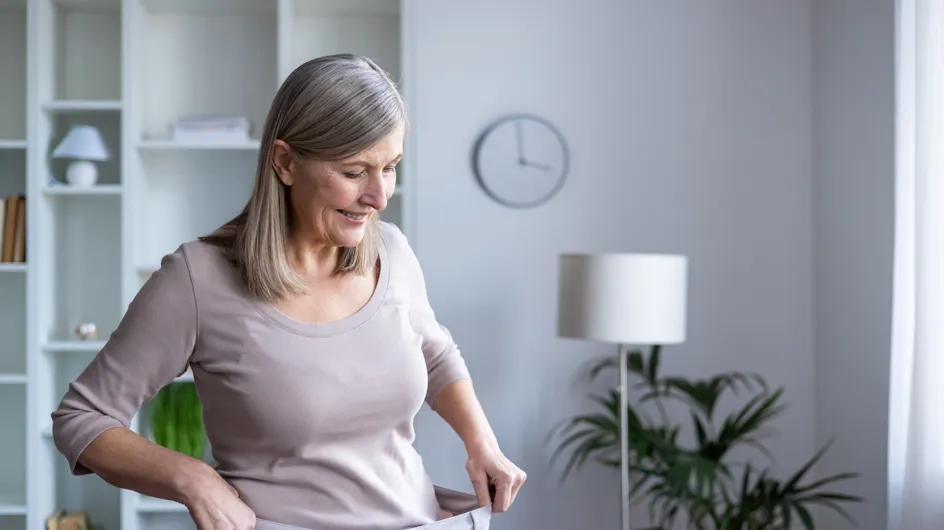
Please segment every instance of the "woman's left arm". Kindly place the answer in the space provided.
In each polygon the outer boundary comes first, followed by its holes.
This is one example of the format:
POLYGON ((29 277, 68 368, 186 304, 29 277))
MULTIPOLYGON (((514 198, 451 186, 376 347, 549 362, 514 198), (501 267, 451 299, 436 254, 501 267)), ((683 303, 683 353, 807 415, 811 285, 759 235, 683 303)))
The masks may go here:
POLYGON ((504 512, 510 507, 526 478, 525 473, 512 463, 503 455, 474 391, 468 369, 450 332, 439 323, 429 302, 423 273, 417 258, 399 227, 390 226, 391 241, 396 247, 411 291, 410 318, 413 328, 421 338, 421 348, 427 365, 428 383, 425 402, 448 423, 462 440, 468 453, 467 469, 480 505, 484 506, 491 502, 493 512, 504 512), (494 486, 494 498, 491 490, 494 486))
POLYGON ((468 456, 467 467, 479 503, 482 507, 492 501, 492 510, 498 513, 507 511, 515 499, 519 490, 526 480, 526 474, 502 454, 498 443, 475 393, 471 381, 467 379, 460 379, 449 384, 439 393, 433 405, 433 410, 443 418, 453 429, 464 443, 468 456), (491 496, 494 487, 494 498, 491 496))

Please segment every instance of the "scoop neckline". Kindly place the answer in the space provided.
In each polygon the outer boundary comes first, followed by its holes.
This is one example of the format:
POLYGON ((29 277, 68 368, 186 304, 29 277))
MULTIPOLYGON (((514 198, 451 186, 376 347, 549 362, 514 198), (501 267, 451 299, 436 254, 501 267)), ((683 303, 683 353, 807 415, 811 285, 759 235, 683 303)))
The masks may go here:
POLYGON ((366 304, 352 314, 337 320, 325 323, 311 323, 299 321, 287 315, 268 302, 264 301, 257 301, 255 305, 262 314, 272 322, 282 328, 297 334, 313 337, 326 337, 346 333, 364 324, 376 313, 386 296, 390 274, 390 263, 387 246, 383 237, 378 237, 378 259, 380 267, 380 274, 374 289, 366 304))

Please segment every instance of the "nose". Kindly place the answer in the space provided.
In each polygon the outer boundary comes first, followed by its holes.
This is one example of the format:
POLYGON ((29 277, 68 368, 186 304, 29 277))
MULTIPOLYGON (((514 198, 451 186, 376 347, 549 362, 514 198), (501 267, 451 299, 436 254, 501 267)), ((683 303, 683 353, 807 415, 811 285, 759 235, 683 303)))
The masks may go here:
POLYGON ((386 209, 388 195, 386 188, 386 183, 382 173, 371 174, 365 185, 361 200, 365 204, 378 211, 386 209))

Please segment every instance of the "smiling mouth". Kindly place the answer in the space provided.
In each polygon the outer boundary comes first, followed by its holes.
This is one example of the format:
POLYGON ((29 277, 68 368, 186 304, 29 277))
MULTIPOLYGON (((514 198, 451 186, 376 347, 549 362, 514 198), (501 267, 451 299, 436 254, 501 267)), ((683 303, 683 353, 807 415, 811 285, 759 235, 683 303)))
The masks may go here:
POLYGON ((343 210, 336 210, 340 213, 346 217, 352 220, 359 221, 363 220, 368 217, 369 214, 365 213, 359 213, 351 212, 343 210))

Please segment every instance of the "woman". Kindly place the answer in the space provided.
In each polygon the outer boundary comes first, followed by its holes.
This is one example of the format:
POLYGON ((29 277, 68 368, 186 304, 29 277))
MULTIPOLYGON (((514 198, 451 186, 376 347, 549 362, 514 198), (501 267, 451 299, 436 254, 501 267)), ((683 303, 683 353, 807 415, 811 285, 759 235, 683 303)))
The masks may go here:
POLYGON ((453 515, 448 502, 462 497, 433 485, 413 447, 413 418, 425 401, 457 432, 469 453, 466 468, 473 484, 472 506, 458 507, 477 517, 509 509, 526 475, 503 456, 474 393, 467 368, 448 331, 437 322, 428 302, 421 269, 402 232, 377 218, 393 192, 407 124, 404 105, 392 81, 370 59, 337 54, 304 63, 287 78, 274 99, 265 124, 253 193, 242 213, 210 235, 185 243, 167 256, 130 305, 118 327, 85 371, 72 383, 52 417, 55 442, 76 475, 96 473, 115 486, 184 504, 200 530, 239 530, 293 527, 318 530, 398 529, 440 525, 435 521, 453 515), (126 427, 143 403, 190 366, 203 404, 216 467, 153 444, 126 427))

